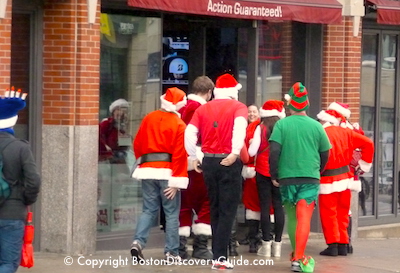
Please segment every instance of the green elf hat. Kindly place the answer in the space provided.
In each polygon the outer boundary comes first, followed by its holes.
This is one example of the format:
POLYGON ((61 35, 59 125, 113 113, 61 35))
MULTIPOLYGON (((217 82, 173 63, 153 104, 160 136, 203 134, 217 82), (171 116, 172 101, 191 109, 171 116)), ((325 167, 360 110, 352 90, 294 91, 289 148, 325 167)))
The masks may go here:
POLYGON ((297 112, 306 111, 309 107, 308 93, 306 87, 300 82, 296 82, 290 89, 288 94, 285 94, 285 100, 287 101, 289 108, 297 112))

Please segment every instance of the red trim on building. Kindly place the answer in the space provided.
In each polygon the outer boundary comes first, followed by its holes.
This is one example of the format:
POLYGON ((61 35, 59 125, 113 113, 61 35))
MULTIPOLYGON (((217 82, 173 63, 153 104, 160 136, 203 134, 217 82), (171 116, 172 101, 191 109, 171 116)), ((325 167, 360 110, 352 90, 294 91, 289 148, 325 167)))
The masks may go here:
POLYGON ((203 15, 225 17, 239 19, 268 20, 268 21, 287 20, 309 23, 332 24, 341 23, 342 15, 342 5, 336 0, 301 0, 253 0, 251 1, 245 0, 236 1, 230 0, 146 0, 128 0, 128 5, 133 7, 154 10, 203 15))
POLYGON ((367 1, 375 5, 377 10, 377 21, 380 25, 381 24, 400 25, 400 2, 398 1, 384 0, 369 0, 367 1))

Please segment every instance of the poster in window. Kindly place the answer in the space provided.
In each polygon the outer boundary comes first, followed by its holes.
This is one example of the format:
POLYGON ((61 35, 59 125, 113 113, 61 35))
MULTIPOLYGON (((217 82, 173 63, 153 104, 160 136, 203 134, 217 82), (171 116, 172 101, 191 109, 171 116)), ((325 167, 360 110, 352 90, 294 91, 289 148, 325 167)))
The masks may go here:
POLYGON ((179 87, 188 85, 188 74, 189 68, 188 63, 189 45, 189 41, 187 35, 169 34, 167 33, 163 38, 163 85, 168 85, 175 86, 179 87))

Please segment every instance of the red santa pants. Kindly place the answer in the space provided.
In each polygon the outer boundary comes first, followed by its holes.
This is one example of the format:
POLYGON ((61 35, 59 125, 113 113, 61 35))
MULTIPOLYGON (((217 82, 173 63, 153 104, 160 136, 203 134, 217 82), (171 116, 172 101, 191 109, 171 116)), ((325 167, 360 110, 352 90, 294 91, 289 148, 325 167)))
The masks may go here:
POLYGON ((181 206, 180 213, 179 217, 180 223, 179 235, 189 237, 190 235, 190 228, 193 222, 193 211, 196 213, 197 217, 193 225, 192 230, 195 235, 211 235, 210 216, 210 205, 207 190, 202 173, 198 173, 194 170, 188 172, 189 180, 189 184, 187 189, 181 191, 181 206))
POLYGON ((336 192, 328 194, 319 194, 319 203, 320 215, 324 236, 327 244, 337 243, 344 244, 348 244, 349 242, 348 234, 347 229, 349 222, 349 214, 351 199, 351 193, 349 189, 341 192, 336 192))

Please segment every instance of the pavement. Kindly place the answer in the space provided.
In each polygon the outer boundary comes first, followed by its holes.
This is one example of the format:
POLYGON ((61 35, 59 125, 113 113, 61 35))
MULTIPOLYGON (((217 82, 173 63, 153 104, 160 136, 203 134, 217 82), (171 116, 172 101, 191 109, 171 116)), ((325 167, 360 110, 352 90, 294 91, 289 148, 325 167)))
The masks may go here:
MULTIPOLYGON (((29 269, 20 268, 17 273, 69 273, 73 272, 80 273, 125 273, 130 272, 141 273, 150 272, 165 273, 188 273, 216 272, 211 269, 211 262, 195 259, 188 260, 187 264, 179 265, 160 265, 163 258, 163 249, 159 248, 145 249, 143 252, 148 265, 132 265, 129 250, 95 252, 95 254, 71 257, 64 254, 42 253, 35 253, 35 266, 29 269)), ((326 248, 324 240, 320 238, 310 238, 307 247, 306 254, 311 256, 316 260, 314 273, 387 273, 400 272, 400 238, 378 239, 358 239, 353 243, 354 253, 347 256, 330 257, 320 256, 319 252, 326 248)), ((248 252, 248 246, 239 246, 238 251, 241 256, 232 258, 230 261, 236 264, 234 269, 224 271, 235 273, 250 272, 254 273, 259 272, 290 273, 289 253, 291 252, 289 240, 284 239, 282 246, 282 258, 271 258, 261 257, 248 252)))

